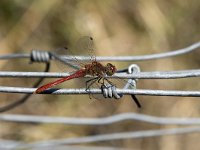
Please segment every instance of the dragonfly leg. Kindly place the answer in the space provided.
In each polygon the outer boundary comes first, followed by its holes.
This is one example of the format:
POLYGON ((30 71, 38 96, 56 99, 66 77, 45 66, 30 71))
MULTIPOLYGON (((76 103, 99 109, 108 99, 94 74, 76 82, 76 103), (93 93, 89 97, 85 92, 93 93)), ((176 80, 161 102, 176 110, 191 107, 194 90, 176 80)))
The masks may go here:
POLYGON ((114 86, 114 84, 106 78, 104 78, 103 81, 105 80, 112 86, 114 86))
POLYGON ((102 86, 103 85, 105 85, 105 78, 103 78, 102 86))
POLYGON ((110 81, 105 78, 102 78, 102 77, 98 80, 98 83, 102 84, 100 85, 105 85, 105 79, 108 83, 112 83, 110 82, 108 82, 110 81), (102 79, 102 82, 99 81, 102 79))
POLYGON ((98 79, 98 77, 96 77, 91 79, 87 81, 86 82, 86 91, 88 91, 91 85, 95 83, 93 82, 96 82, 98 79), (91 82, 91 83, 90 84, 90 82, 91 82))
MULTIPOLYGON (((98 79, 98 77, 96 77, 91 79, 87 81, 86 82, 86 91, 89 91, 91 85, 95 83, 98 79), (88 84, 89 84, 89 85, 88 86, 88 84)), ((91 100, 91 93, 89 93, 89 97, 91 100)))
MULTIPOLYGON (((101 76, 98 80, 98 82, 99 84, 102 78, 101 76)), ((101 82, 101 84, 102 84, 102 83, 101 82)))

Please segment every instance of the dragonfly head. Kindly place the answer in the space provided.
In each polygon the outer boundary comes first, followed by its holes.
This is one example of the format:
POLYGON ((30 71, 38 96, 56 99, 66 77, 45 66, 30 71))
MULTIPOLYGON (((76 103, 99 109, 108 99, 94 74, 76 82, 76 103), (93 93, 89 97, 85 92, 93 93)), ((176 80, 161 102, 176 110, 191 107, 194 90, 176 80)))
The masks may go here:
POLYGON ((110 63, 107 63, 106 67, 105 68, 105 72, 108 76, 112 76, 117 70, 115 66, 110 63))

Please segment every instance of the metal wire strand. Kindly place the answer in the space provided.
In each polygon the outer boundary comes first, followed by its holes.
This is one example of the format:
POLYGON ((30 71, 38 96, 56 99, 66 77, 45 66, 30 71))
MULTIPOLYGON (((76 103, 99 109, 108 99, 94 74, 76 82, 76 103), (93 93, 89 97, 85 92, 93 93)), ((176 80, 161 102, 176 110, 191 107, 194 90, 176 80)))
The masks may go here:
POLYGON ((75 125, 108 125, 125 121, 139 121, 143 122, 156 124, 161 125, 200 125, 200 118, 177 118, 159 117, 141 114, 133 113, 120 113, 122 114, 118 114, 106 117, 96 118, 83 118, 73 117, 62 117, 42 116, 30 115, 10 114, 0 114, 0 121, 14 122, 25 123, 39 123, 56 124, 75 125))
POLYGON ((200 127, 188 127, 186 128, 173 128, 169 129, 151 130, 147 130, 128 132, 114 133, 108 134, 104 134, 92 136, 79 137, 75 138, 60 139, 41 141, 39 142, 25 143, 17 141, 4 140, 0 140, 0 148, 3 149, 11 150, 18 149, 35 149, 48 148, 52 149, 52 147, 58 148, 58 146, 65 145, 66 149, 68 146, 66 146, 67 145, 78 144, 89 143, 100 142, 104 142, 116 140, 130 139, 130 138, 134 139, 139 138, 144 138, 169 135, 174 135, 191 133, 200 132, 200 127))
POLYGON ((141 138, 154 137, 168 135, 174 135, 191 133, 195 133, 200 132, 200 127, 185 127, 183 128, 173 128, 165 129, 151 130, 147 130, 127 132, 115 133, 98 135, 81 137, 73 138, 49 140, 37 142, 35 142, 27 144, 23 144, 15 145, 15 148, 19 149, 20 148, 28 149, 32 148, 47 147, 52 146, 76 144, 90 143, 99 142, 104 142, 116 140, 131 139, 141 138))
MULTIPOLYGON (((31 62, 43 62, 43 63, 45 62, 46 64, 44 72, 48 72, 50 67, 50 62, 49 64, 50 57, 49 53, 44 51, 40 52, 42 51, 35 51, 37 50, 31 52, 31 56, 30 58, 31 62)), ((22 104, 28 100, 28 99, 31 95, 32 94, 27 94, 21 98, 20 99, 16 101, 1 107, 0 108, 0 112, 4 112, 12 109, 22 104)), ((44 79, 44 77, 42 77, 32 86, 35 88, 39 86, 40 84, 44 79)))
MULTIPOLYGON (((107 146, 95 146, 73 145, 63 145, 47 147, 40 147, 38 144, 37 148, 31 148, 29 149, 28 147, 28 150, 132 150, 128 148, 115 147, 107 146)), ((14 140, 10 140, 0 139, 0 149, 3 150, 22 150, 21 148, 17 148, 20 144, 20 146, 25 145, 26 145, 26 144, 20 141, 14 140)))
MULTIPOLYGON (((196 42, 198 43, 195 43, 187 47, 182 49, 174 50, 168 52, 155 54, 146 55, 136 56, 119 56, 111 57, 107 56, 103 57, 96 57, 96 60, 99 61, 138 61, 151 60, 164 58, 176 56, 189 53, 190 52, 199 48, 200 46, 200 42, 196 42)), ((78 59, 76 60, 80 60, 85 61, 90 60, 90 57, 80 56, 74 56, 78 59)), ((62 57, 68 60, 72 59, 71 58, 67 56, 62 57)))
MULTIPOLYGON (((140 72, 132 74, 122 73, 117 73, 110 77, 106 77, 109 78, 115 78, 134 79, 172 79, 183 78, 196 77, 200 77, 200 69, 195 69, 197 70, 189 70, 171 71, 162 71, 144 72, 140 72)), ((0 71, 0 77, 5 77, 20 78, 18 77, 25 78, 35 78, 39 77, 52 78, 60 78, 68 76, 71 73, 51 72, 52 73, 46 72, 14 72, 4 71, 0 71)), ((89 78, 91 76, 85 76, 89 78)))
POLYGON ((20 54, 17 53, 15 54, 10 54, 4 55, 0 55, 0 60, 14 59, 28 58, 30 59, 30 55, 32 54, 28 53, 26 54, 22 53, 18 53, 20 54))
MULTIPOLYGON (((159 90, 140 89, 134 89, 136 90, 128 89, 116 89, 117 93, 120 94, 128 95, 132 94, 137 95, 142 95, 147 96, 145 95, 154 96, 175 96, 192 97, 200 97, 200 91, 185 91, 159 90)), ((57 89, 54 88, 46 90, 40 94, 52 94, 58 95, 76 94, 74 95, 81 94, 88 94, 88 93, 85 88, 79 89, 57 89)), ((30 88, 14 87, 0 86, 0 92, 11 93, 25 93, 32 94, 35 92, 36 88, 30 88)), ((102 93, 101 89, 90 89, 90 94, 102 94, 102 93)))
MULTIPOLYGON (((198 49, 200 46, 200 42, 197 42, 187 47, 181 49, 175 50, 170 50, 169 52, 154 54, 147 55, 129 56, 119 56, 111 57, 107 56, 103 57, 96 57, 96 60, 99 61, 140 61, 149 60, 165 58, 170 57, 177 56, 181 55, 186 54, 193 51, 198 49)), ((30 58, 30 54, 11 54, 7 55, 2 55, 1 54, 0 59, 8 59, 25 58, 30 58)), ((86 61, 90 60, 90 57, 78 56, 77 55, 77 60, 81 60, 86 61)), ((72 58, 70 57, 65 56, 64 58, 68 60, 69 60, 72 58)))
MULTIPOLYGON (((28 100, 28 98, 33 94, 28 94, 26 95, 20 99, 15 101, 15 102, 8 104, 4 106, 1 106, 0 108, 0 112, 3 112, 8 111, 22 104, 28 100)), ((39 79, 38 80, 33 86, 35 88, 39 86, 40 84, 44 79, 44 77, 42 77, 39 79)), ((45 70, 43 71, 48 72, 50 67, 50 63, 46 63, 45 70)))
MULTIPOLYGON (((118 57, 108 57, 110 62, 111 59, 112 60, 122 61, 144 60, 161 58, 179 55, 187 53, 192 51, 200 47, 200 42, 198 42, 188 47, 171 52, 157 54, 140 56, 136 56, 128 57, 130 56, 118 57)), ((0 59, 23 58, 21 57, 25 58, 30 57, 32 61, 45 62, 49 61, 50 57, 48 52, 41 52, 37 50, 33 50, 31 54, 30 55, 22 54, 15 54, 0 56, 0 59)), ((2 112, 8 110, 17 106, 26 101, 29 96, 27 94, 25 97, 20 100, 6 106, 0 108, 0 112, 2 112)), ((163 77, 163 74, 159 74, 157 71, 155 76, 155 74, 152 76, 155 78, 177 78, 181 76, 174 76, 174 74, 173 73, 165 74, 163 77)), ((17 77, 17 73, 21 78, 23 73, 19 73, 15 72, 16 73, 10 72, 1 72, 1 74, 0 76, 9 77, 7 76, 17 77)), ((187 72, 183 72, 187 75, 184 76, 190 77, 192 76, 194 77, 199 76, 200 72, 199 74, 196 72, 197 70, 192 74, 187 72)), ((27 76, 28 74, 26 73, 23 75, 29 77, 33 76, 33 73, 32 73, 27 76)), ((147 78, 151 77, 149 75, 141 77, 141 75, 140 74, 140 78, 147 78)), ((38 86, 41 81, 39 82, 37 82, 34 87, 38 86)), ((105 56, 102 60, 107 60, 106 59, 106 58, 105 56)), ((125 74, 126 78, 131 78, 126 75, 125 74)), ((45 77, 40 74, 39 76, 41 77, 45 77)), ((96 59, 99 60, 97 59, 101 60, 100 58, 100 57, 96 59)), ((131 77, 134 78, 138 78, 136 77, 131 77)), ((80 58, 83 60, 81 56, 80 58)), ((9 92, 8 90, 5 92, 9 92)), ((76 58, 79 59, 79 57, 76 58)), ((17 94, 19 92, 18 90, 17 94)), ((181 95, 183 94, 184 95, 182 92, 181 95)))

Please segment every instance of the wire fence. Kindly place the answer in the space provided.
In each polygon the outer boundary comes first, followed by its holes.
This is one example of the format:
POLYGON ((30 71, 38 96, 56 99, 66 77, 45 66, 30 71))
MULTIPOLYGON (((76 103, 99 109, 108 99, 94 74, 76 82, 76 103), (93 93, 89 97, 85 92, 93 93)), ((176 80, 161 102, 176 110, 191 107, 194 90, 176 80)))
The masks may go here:
MULTIPOLYGON (((128 73, 117 73, 110 77, 109 76, 106 78, 122 78, 135 80, 136 79, 175 79, 179 78, 200 77, 200 69, 194 70, 182 70, 178 71, 148 72, 141 72, 139 71, 127 74, 128 73)), ((163 58, 181 55, 186 54, 193 51, 198 49, 200 46, 200 41, 185 48, 163 53, 149 55, 137 56, 129 56, 107 57, 97 57, 96 59, 99 61, 139 61, 146 60, 163 58)), ((57 59, 69 65, 68 61, 73 58, 68 56, 59 56, 51 52, 43 51, 33 50, 31 54, 15 54, 0 56, 0 59, 23 58, 29 58, 33 62, 44 62, 48 63, 52 59, 57 59)), ((176 91, 154 90, 142 90, 136 91, 135 89, 131 91, 131 90, 125 88, 121 90, 119 89, 116 90, 121 94, 136 94, 145 95, 178 96, 199 96, 199 91, 176 91)), ((43 78, 59 78, 68 76, 71 73, 48 73, 48 71, 44 72, 12 72, 0 71, 0 77, 24 78, 34 78, 38 77, 43 78)), ((67 89, 59 90, 55 89, 50 91, 52 92, 46 91, 42 93, 48 94, 50 93, 53 94, 86 94, 88 93, 81 89, 71 89, 65 90, 67 89)), ((0 87, 0 92, 7 92, 22 93, 33 93, 32 89, 16 87, 0 87)), ((76 60, 89 60, 91 57, 83 56, 76 56, 76 60)), ((98 89, 90 89, 90 93, 96 94, 103 91, 98 89)), ((85 77, 90 77, 89 75, 85 77)))
MULTIPOLYGON (((112 76, 108 76, 107 78, 113 78, 132 79, 172 79, 185 78, 196 77, 200 77, 200 69, 195 69, 197 70, 189 70, 171 71, 165 71, 147 72, 138 72, 133 74, 121 73, 116 73, 112 76)), ((70 73, 66 73, 48 72, 16 72, 0 71, 0 77, 4 77, 21 78, 36 78, 40 77, 51 78, 61 78, 70 75, 70 73)), ((90 78, 92 76, 86 76, 86 78, 90 78)))
POLYGON ((49 146, 54 145, 73 144, 87 143, 96 142, 101 142, 105 141, 118 140, 136 138, 140 138, 151 137, 167 135, 179 134, 183 134, 195 132, 200 132, 200 127, 184 127, 186 128, 181 128, 163 129, 143 131, 127 132, 116 133, 110 134, 106 134, 93 136, 89 136, 77 138, 72 138, 56 140, 51 140, 40 142, 29 144, 28 146, 24 146, 23 148, 27 148, 39 145, 40 146, 49 146))
POLYGON ((195 133, 200 132, 200 127, 183 127, 181 128, 175 128, 165 129, 147 130, 128 132, 124 132, 108 134, 104 134, 91 136, 87 136, 75 138, 59 139, 42 141, 30 143, 22 143, 20 142, 19 144, 15 143, 12 145, 7 146, 5 145, 0 145, 0 148, 15 149, 22 149, 39 148, 44 147, 42 148, 48 147, 64 145, 81 144, 87 143, 102 142, 119 140, 128 139, 144 138, 162 136, 171 135, 186 134, 191 133, 195 133))
POLYGON ((122 113, 120 114, 114 115, 106 117, 96 118, 90 118, 66 117, 62 117, 42 116, 30 115, 10 114, 0 114, 0 121, 14 122, 25 123, 42 123, 55 124, 74 125, 108 125, 121 122, 130 121, 137 121, 155 124, 162 125, 200 125, 200 118, 184 118, 160 117, 153 116, 135 113, 122 113))
MULTIPOLYGON (((111 56, 113 57, 108 56, 100 57, 96 57, 96 60, 99 61, 138 61, 151 60, 164 58, 177 56, 189 53, 198 49, 199 47, 200 49, 200 42, 197 42, 187 47, 181 49, 175 50, 170 50, 169 52, 154 54, 149 55, 133 56, 111 56)), ((24 58, 28 58, 28 60, 31 56, 31 54, 11 54, 7 55, 4 55, 0 56, 0 59, 9 59, 24 58)), ((82 56, 76 56, 77 60, 80 60, 85 61, 90 60, 90 57, 82 56)), ((64 58, 68 60, 69 60, 72 58, 67 56, 61 56, 64 58)), ((44 50, 40 50, 38 51, 42 51, 44 50)))
MULTIPOLYGON (((96 142, 114 140, 118 140, 134 138, 139 138, 159 136, 177 134, 182 134, 198 132, 200 131, 200 126, 195 126, 200 124, 200 118, 174 118, 158 117, 139 114, 133 113, 125 113, 102 118, 84 118, 62 117, 35 116, 27 115, 22 115, 0 114, 0 121, 8 122, 33 123, 50 123, 70 125, 106 125, 128 120, 145 122, 163 125, 193 125, 189 127, 174 128, 151 130, 127 132, 107 134, 74 138, 56 140, 52 140, 32 143, 21 143, 8 147, 8 149, 19 148, 32 148, 39 147, 60 145, 67 144, 75 144, 96 142)), ((25 93, 29 95, 19 100, 4 107, 0 108, 0 112, 8 111, 9 110, 24 103, 36 89, 37 86, 41 83, 43 78, 58 78, 67 76, 71 73, 49 73, 50 59, 55 59, 57 58, 64 62, 69 60, 72 58, 68 56, 55 57, 53 53, 49 52, 39 51, 34 50, 31 54, 12 54, 8 55, 0 56, 0 59, 14 59, 29 58, 33 62, 44 62, 47 64, 46 67, 45 72, 14 72, 0 71, 0 77, 5 78, 5 77, 20 78, 40 78, 37 83, 34 84, 33 88, 21 87, 14 87, 0 86, 0 93, 25 93)), ((129 69, 125 69, 118 73, 114 74, 111 78, 119 78, 132 80, 136 81, 138 79, 172 79, 198 77, 200 76, 200 69, 192 70, 169 71, 145 72, 135 72, 128 74, 122 71, 126 71, 129 69)), ((136 56, 129 56, 107 57, 97 57, 96 59, 99 61, 140 61, 147 60, 164 58, 186 54, 193 51, 198 49, 200 46, 200 41, 185 48, 168 52, 150 55, 136 56)), ((194 91, 163 90, 147 89, 136 89, 136 87, 132 89, 123 88, 125 89, 116 89, 116 92, 120 94, 163 96, 181 96, 200 97, 200 90, 194 91)), ((48 89, 41 94, 88 94, 85 88, 81 89, 48 89)), ((102 93, 102 89, 90 89, 89 93, 98 94, 102 93)), ((84 56, 77 56, 76 59, 85 61, 91 58, 84 56)), ((1 144, 0 148, 3 147, 1 144)), ((89 76, 85 76, 88 78, 89 76)))
MULTIPOLYGON (((131 90, 133 89, 116 89, 116 92, 120 94, 127 95, 133 94, 134 95, 139 95, 158 96, 175 96, 192 97, 199 97, 200 95, 200 91, 184 91, 160 90, 139 89, 131 90)), ((76 94, 74 95, 81 94, 102 94, 102 90, 100 89, 90 89, 90 91, 86 91, 86 89, 85 88, 79 89, 59 89, 54 88, 46 90, 43 92, 39 94, 50 94, 63 95, 76 94)), ((1 86, 0 88, 0 92, 9 93, 20 93, 33 94, 37 88, 29 88, 15 87, 11 87, 1 86)))

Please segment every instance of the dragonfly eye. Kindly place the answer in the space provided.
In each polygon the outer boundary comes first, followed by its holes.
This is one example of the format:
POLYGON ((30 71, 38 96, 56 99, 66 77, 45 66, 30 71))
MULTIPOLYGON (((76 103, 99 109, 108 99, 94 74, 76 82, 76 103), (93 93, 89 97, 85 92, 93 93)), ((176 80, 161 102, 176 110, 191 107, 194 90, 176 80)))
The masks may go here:
POLYGON ((110 63, 107 63, 106 68, 106 73, 108 76, 112 76, 116 71, 116 67, 110 63))

